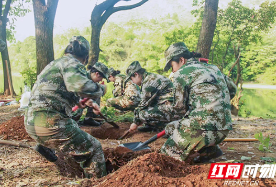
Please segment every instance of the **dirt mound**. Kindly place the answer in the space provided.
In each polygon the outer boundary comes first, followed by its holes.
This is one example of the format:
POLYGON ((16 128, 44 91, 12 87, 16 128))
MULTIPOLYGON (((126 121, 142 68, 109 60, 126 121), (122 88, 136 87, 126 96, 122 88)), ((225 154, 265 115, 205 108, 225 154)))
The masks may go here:
MULTIPOLYGON (((95 180, 84 180, 81 185, 84 186, 89 186, 93 185, 102 186, 150 186, 152 187, 156 186, 203 186, 207 187, 220 186, 224 186, 224 180, 211 180, 207 179, 210 167, 210 164, 200 165, 190 165, 167 156, 154 152, 139 157, 131 161, 126 165, 122 167, 115 172, 105 177, 100 179, 95 184, 95 180)), ((256 184, 257 181, 258 186, 272 186, 276 185, 272 180, 255 178, 256 179, 242 179, 236 180, 237 182, 241 181, 245 182, 243 186, 248 186, 252 180, 252 184, 256 184)))
POLYGON ((24 122, 24 116, 20 116, 18 117, 14 117, 8 121, 5 122, 0 125, 0 135, 4 136, 2 138, 6 140, 32 140, 32 139, 27 133, 25 129, 24 122))

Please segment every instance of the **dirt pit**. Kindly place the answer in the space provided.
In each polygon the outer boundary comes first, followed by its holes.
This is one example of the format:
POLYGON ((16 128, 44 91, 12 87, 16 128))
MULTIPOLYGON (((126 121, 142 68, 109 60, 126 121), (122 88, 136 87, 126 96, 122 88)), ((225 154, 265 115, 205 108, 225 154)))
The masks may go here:
MULTIPOLYGON (((7 121, 1 124, 0 129, 0 136, 5 140, 32 140, 32 139, 27 133, 25 129, 24 122, 24 116, 17 116, 19 117, 14 117, 7 121)), ((94 137, 100 139, 118 139, 128 130, 129 126, 129 124, 125 123, 126 124, 119 123, 117 124, 121 127, 119 129, 112 127, 107 123, 105 123, 99 127, 81 127, 82 130, 90 134, 94 137)))
POLYGON ((104 156, 105 154, 107 172, 110 173, 111 173, 117 170, 121 167, 125 165, 130 161, 138 157, 139 156, 146 154, 150 152, 153 152, 153 150, 145 150, 134 152, 127 148, 123 147, 118 147, 114 149, 112 148, 108 148, 104 150, 104 156))
POLYGON ((104 123, 104 124, 98 127, 81 127, 82 130, 90 134, 94 137, 100 139, 118 139, 129 129, 129 125, 125 123, 126 124, 118 123, 117 123, 120 128, 109 127, 112 126, 107 123, 104 123))

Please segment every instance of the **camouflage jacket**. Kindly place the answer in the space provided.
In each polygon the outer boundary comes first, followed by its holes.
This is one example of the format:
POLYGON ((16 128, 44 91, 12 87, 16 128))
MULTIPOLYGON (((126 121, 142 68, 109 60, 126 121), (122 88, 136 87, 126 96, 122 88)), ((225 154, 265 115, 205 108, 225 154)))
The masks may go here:
POLYGON ((139 86, 135 84, 130 80, 126 83, 125 87, 123 95, 124 95, 123 100, 125 100, 125 103, 130 102, 132 102, 129 104, 133 105, 137 105, 136 104, 140 103, 141 99, 141 92, 139 86))
POLYGON ((88 97, 96 100, 103 95, 103 91, 99 84, 95 83, 87 77, 87 73, 83 64, 82 64, 75 58, 71 54, 67 54, 62 57, 49 63, 43 70, 39 75, 35 84, 32 90, 31 95, 29 106, 29 110, 42 111, 54 111, 71 117, 72 107, 76 105, 79 101, 80 97, 88 97))
MULTIPOLYGON (((232 128, 231 114, 230 95, 227 85, 234 85, 231 83, 225 81, 230 81, 230 79, 226 79, 226 77, 217 67, 217 66, 199 62, 194 59, 189 59, 186 64, 181 67, 178 71, 174 73, 174 83, 173 81, 174 89, 174 96, 173 111, 175 115, 183 116, 190 118, 190 124, 191 128, 195 129, 210 130, 231 130, 232 128)), ((233 86, 231 93, 233 96, 235 88, 233 86)))
POLYGON ((169 105, 171 104, 173 100, 172 95, 173 84, 172 83, 167 77, 157 74, 146 72, 145 72, 143 76, 143 79, 141 87, 141 100, 138 106, 135 110, 134 123, 137 123, 139 120, 138 114, 140 110, 143 110, 148 107, 153 107, 157 105, 169 105))
POLYGON ((114 97, 122 96, 123 95, 124 85, 124 80, 126 76, 122 74, 117 75, 115 76, 115 80, 113 86, 114 84, 114 90, 112 92, 114 97))

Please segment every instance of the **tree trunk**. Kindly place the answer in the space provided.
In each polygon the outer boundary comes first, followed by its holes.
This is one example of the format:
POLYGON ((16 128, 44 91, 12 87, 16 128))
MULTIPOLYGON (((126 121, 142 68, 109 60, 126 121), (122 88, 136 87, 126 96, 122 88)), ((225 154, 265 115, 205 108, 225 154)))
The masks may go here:
POLYGON ((45 0, 33 0, 34 17, 35 23, 36 46, 37 70, 37 75, 41 74, 40 73, 44 68, 47 64, 54 60, 53 38, 53 32, 54 20, 58 3, 58 0, 48 0, 46 6, 45 0))
POLYGON ((91 48, 89 54, 89 64, 93 66, 97 61, 98 63, 99 55, 100 51, 101 51, 99 46, 100 40, 100 34, 102 26, 92 25, 91 23, 92 28, 91 41, 91 48))
MULTIPOLYGON (((8 50, 7 46, 1 53, 2 58, 4 78, 4 94, 7 95, 16 95, 13 88, 12 83, 11 69, 9 57, 8 50), (10 79, 11 84, 11 88, 10 88, 8 80, 10 79), (6 62, 4 61, 7 61, 7 65, 6 67, 6 62), (7 68, 8 69, 8 73, 7 70, 7 68), (10 91, 11 89, 12 93, 10 91), (8 68, 7 67, 8 65, 8 68)), ((6 27, 8 19, 7 18, 8 13, 10 9, 11 0, 8 0, 5 5, 5 10, 4 8, 3 14, 3 16, 1 12, 0 29, 0 39, 7 43, 6 32, 6 27)), ((1 10, 2 8, 2 0, 1 2, 1 10)))
POLYGON ((197 47, 197 52, 201 53, 203 58, 209 58, 210 49, 212 44, 214 33, 216 26, 217 18, 218 0, 205 0, 205 8, 203 18, 202 25, 198 42, 197 47))

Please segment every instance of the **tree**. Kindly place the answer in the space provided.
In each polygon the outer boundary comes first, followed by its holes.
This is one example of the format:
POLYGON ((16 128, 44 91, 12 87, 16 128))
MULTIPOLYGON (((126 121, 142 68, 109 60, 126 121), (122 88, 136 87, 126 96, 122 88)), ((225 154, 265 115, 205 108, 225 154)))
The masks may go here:
POLYGON ((210 49, 212 44, 214 33, 216 27, 217 17, 218 4, 218 0, 205 0, 205 7, 204 12, 201 29, 197 46, 197 52, 201 53, 203 58, 209 58, 210 49))
MULTIPOLYGON (((7 43, 7 39, 12 40, 14 39, 12 31, 14 30, 13 23, 16 18, 14 17, 19 16, 24 16, 27 11, 28 13, 28 9, 24 9, 23 2, 14 0, 15 1, 9 0, 6 1, 0 0, 0 7, 1 11, 0 16, 0 39, 6 43, 7 43), (9 23, 10 28, 6 28, 8 23, 9 23), (7 17, 10 16, 10 19, 7 17)), ((15 95, 14 89, 12 85, 11 69, 9 55, 8 51, 8 47, 6 47, 1 53, 3 66, 4 80, 4 91, 5 95, 15 95)))
MULTIPOLYGON (((115 6, 120 0, 119 0, 107 0, 95 6, 91 14, 91 21, 90 19, 92 29, 91 38, 91 47, 89 55, 89 64, 94 65, 98 60, 100 51, 101 51, 99 46, 100 42, 100 36, 101 30, 104 24, 110 16, 114 13, 119 11, 132 9, 142 5, 149 0, 142 0, 139 2, 135 4, 125 6, 121 6, 115 7, 115 6)), ((120 1, 132 1, 130 0, 122 0, 120 1)))
POLYGON ((33 0, 34 17, 35 23, 36 48, 37 68, 37 74, 39 74, 44 68, 48 63, 54 60, 53 38, 53 33, 54 21, 57 7, 58 3, 59 0, 47 0, 47 4, 44 0, 33 0))

